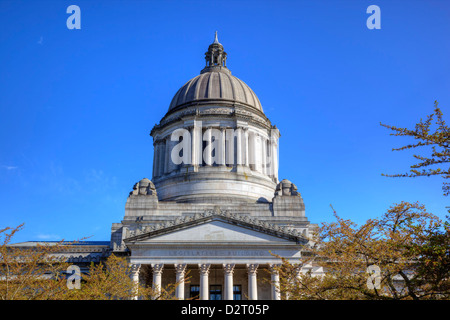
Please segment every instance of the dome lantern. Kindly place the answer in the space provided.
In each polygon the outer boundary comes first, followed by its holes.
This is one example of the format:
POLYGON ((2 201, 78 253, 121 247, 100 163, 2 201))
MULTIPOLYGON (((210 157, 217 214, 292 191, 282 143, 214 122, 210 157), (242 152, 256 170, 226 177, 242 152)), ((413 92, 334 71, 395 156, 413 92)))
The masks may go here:
POLYGON ((226 66, 227 53, 225 52, 222 44, 218 40, 217 30, 215 33, 215 39, 213 43, 209 46, 208 50, 205 54, 206 67, 200 72, 203 73, 213 71, 219 71, 223 70, 222 68, 226 69, 229 73, 229 71, 226 66))

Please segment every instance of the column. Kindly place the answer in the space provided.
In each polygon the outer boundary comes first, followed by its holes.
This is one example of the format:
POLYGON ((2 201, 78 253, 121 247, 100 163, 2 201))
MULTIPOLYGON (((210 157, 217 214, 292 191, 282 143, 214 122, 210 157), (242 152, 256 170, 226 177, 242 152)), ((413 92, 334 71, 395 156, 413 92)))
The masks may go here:
POLYGON ((153 287, 152 285, 155 294, 153 298, 153 299, 157 299, 159 298, 161 294, 162 276, 162 272, 164 265, 165 264, 151 264, 152 269, 153 273, 153 287))
POLYGON ((244 145, 243 160, 243 164, 248 167, 249 165, 249 136, 248 129, 246 126, 243 130, 244 145))
POLYGON ((271 173, 273 176, 275 181, 279 180, 278 179, 278 168, 279 164, 278 153, 278 140, 280 136, 278 129, 274 128, 272 128, 270 134, 270 138, 271 144, 270 142, 271 150, 271 173))
POLYGON ((267 166, 266 168, 267 161, 266 163, 267 157, 267 145, 265 137, 261 136, 261 154, 262 152, 261 159, 261 171, 263 174, 267 174, 267 166))
POLYGON ((164 140, 160 140, 158 146, 159 144, 158 159, 158 166, 157 164, 158 170, 158 175, 159 177, 163 176, 164 172, 165 150, 165 144, 164 140))
POLYGON ((278 268, 282 265, 276 264, 272 264, 268 267, 270 268, 271 276, 271 299, 274 300, 281 300, 280 287, 280 281, 278 268))
POLYGON ((185 290, 184 281, 184 277, 186 268, 186 264, 175 264, 176 278, 176 284, 177 282, 176 291, 176 298, 180 300, 184 300, 184 294, 185 290))
POLYGON ((203 140, 207 142, 205 149, 203 153, 203 157, 205 162, 207 166, 211 166, 212 164, 212 127, 208 127, 206 131, 205 130, 206 136, 206 141, 205 139, 203 140))
POLYGON ((191 142, 191 164, 195 169, 198 165, 198 161, 197 159, 198 151, 197 152, 198 145, 198 139, 195 125, 191 127, 190 126, 191 142))
POLYGON ((153 162, 152 179, 153 180, 157 175, 157 171, 156 167, 157 163, 157 147, 158 145, 156 141, 155 142, 153 145, 154 149, 153 162))
POLYGON ((193 134, 194 132, 195 138, 193 135, 192 139, 195 140, 195 152, 193 151, 195 154, 195 167, 194 171, 198 171, 198 167, 202 165, 203 163, 203 141, 202 122, 200 121, 194 121, 194 129, 193 134))
POLYGON ((221 127, 220 129, 221 133, 221 138, 219 146, 220 146, 220 152, 219 161, 219 165, 224 166, 226 165, 226 129, 225 127, 221 127))
POLYGON ((224 272, 224 300, 233 300, 233 275, 235 264, 223 264, 224 272))
POLYGON ((172 157, 172 151, 174 147, 177 143, 176 141, 172 141, 171 138, 171 134, 167 136, 168 150, 168 172, 169 173, 177 169, 177 165, 173 162, 172 157))
POLYGON ((253 142, 254 167, 255 169, 254 170, 258 172, 262 172, 261 163, 261 137, 257 134, 255 133, 253 137, 254 138, 253 142))
POLYGON ((248 132, 248 148, 249 166, 251 170, 256 170, 255 143, 256 145, 255 133, 251 132, 248 132))
POLYGON ((209 274, 210 264, 199 264, 200 274, 200 300, 209 300, 209 274))
POLYGON ((134 290, 132 300, 138 300, 138 296, 139 280, 139 273, 141 265, 139 264, 133 264, 132 263, 130 272, 131 274, 131 278, 133 282, 134 285, 133 292, 134 290))
POLYGON ((258 299, 257 294, 257 272, 258 264, 247 264, 248 274, 248 294, 249 300, 256 300, 258 299))
POLYGON ((243 164, 242 155, 242 130, 239 126, 236 130, 236 139, 237 143, 236 148, 236 165, 241 165, 243 164))
POLYGON ((153 177, 159 177, 160 175, 160 169, 159 171, 160 163, 160 140, 156 141, 154 152, 154 162, 155 160, 154 166, 154 170, 153 177))
POLYGON ((165 155, 164 164, 164 168, 163 172, 165 173, 169 173, 169 164, 171 160, 170 157, 170 134, 169 136, 165 138, 165 155))
POLYGON ((269 177, 274 178, 274 171, 275 161, 273 149, 273 142, 272 138, 268 140, 268 155, 269 153, 267 160, 267 173, 266 173, 269 177))

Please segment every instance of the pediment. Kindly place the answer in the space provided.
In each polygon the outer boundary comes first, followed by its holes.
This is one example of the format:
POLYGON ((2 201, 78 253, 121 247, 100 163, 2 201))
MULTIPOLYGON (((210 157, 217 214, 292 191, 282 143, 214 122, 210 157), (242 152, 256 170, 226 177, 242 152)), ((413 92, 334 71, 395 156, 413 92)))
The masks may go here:
POLYGON ((238 215, 220 212, 206 213, 196 217, 191 217, 157 226, 153 230, 132 235, 124 240, 127 243, 174 242, 216 242, 243 243, 247 242, 251 243, 260 242, 286 242, 305 243, 306 241, 298 231, 270 224, 246 217, 242 217, 238 215))

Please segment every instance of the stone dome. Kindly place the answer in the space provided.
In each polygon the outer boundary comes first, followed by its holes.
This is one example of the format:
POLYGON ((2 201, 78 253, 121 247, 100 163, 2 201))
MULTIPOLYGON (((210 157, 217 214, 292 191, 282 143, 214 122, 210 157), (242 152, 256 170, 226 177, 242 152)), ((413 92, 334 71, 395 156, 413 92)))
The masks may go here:
POLYGON ((153 171, 152 180, 156 188, 159 201, 171 201, 191 203, 202 203, 213 201, 220 203, 239 202, 246 203, 251 202, 266 203, 272 200, 278 181, 278 145, 279 131, 264 114, 258 97, 243 81, 232 75, 226 64, 227 56, 222 44, 218 41, 216 32, 215 41, 209 46, 205 56, 205 64, 199 75, 186 82, 176 93, 171 102, 169 109, 160 122, 153 127, 150 134, 153 138, 154 150, 153 171), (182 136, 175 137, 182 131, 182 136))
POLYGON ((182 106, 198 102, 215 102, 238 103, 252 107, 263 112, 261 104, 257 96, 249 86, 241 80, 231 74, 228 69, 220 68, 209 68, 197 76, 190 80, 178 90, 171 102, 169 109, 170 111, 182 106))
POLYGON ((241 80, 231 74, 231 71, 226 67, 227 54, 224 50, 223 46, 218 40, 216 31, 215 41, 209 46, 208 50, 205 54, 205 59, 206 65, 199 75, 191 79, 179 89, 173 98, 169 107, 169 112, 194 103, 199 104, 207 103, 208 104, 240 104, 257 110, 263 112, 261 104, 257 96, 250 87, 241 80))

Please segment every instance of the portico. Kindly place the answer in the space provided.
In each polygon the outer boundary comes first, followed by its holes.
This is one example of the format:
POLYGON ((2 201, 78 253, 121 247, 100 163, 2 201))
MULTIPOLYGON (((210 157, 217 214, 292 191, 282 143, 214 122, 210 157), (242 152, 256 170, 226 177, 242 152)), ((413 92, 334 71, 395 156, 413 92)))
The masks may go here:
POLYGON ((280 300, 280 295, 278 291, 279 280, 272 280, 278 277, 273 264, 252 265, 231 264, 229 263, 220 265, 202 264, 195 265, 191 264, 177 264, 163 265, 164 271, 162 272, 161 265, 148 265, 140 266, 141 274, 140 279, 135 278, 135 281, 143 281, 154 288, 160 288, 176 281, 179 283, 175 292, 175 297, 181 300, 190 298, 202 300, 208 300, 212 299, 217 300, 280 300), (187 281, 179 281, 181 277, 187 276, 187 281))

